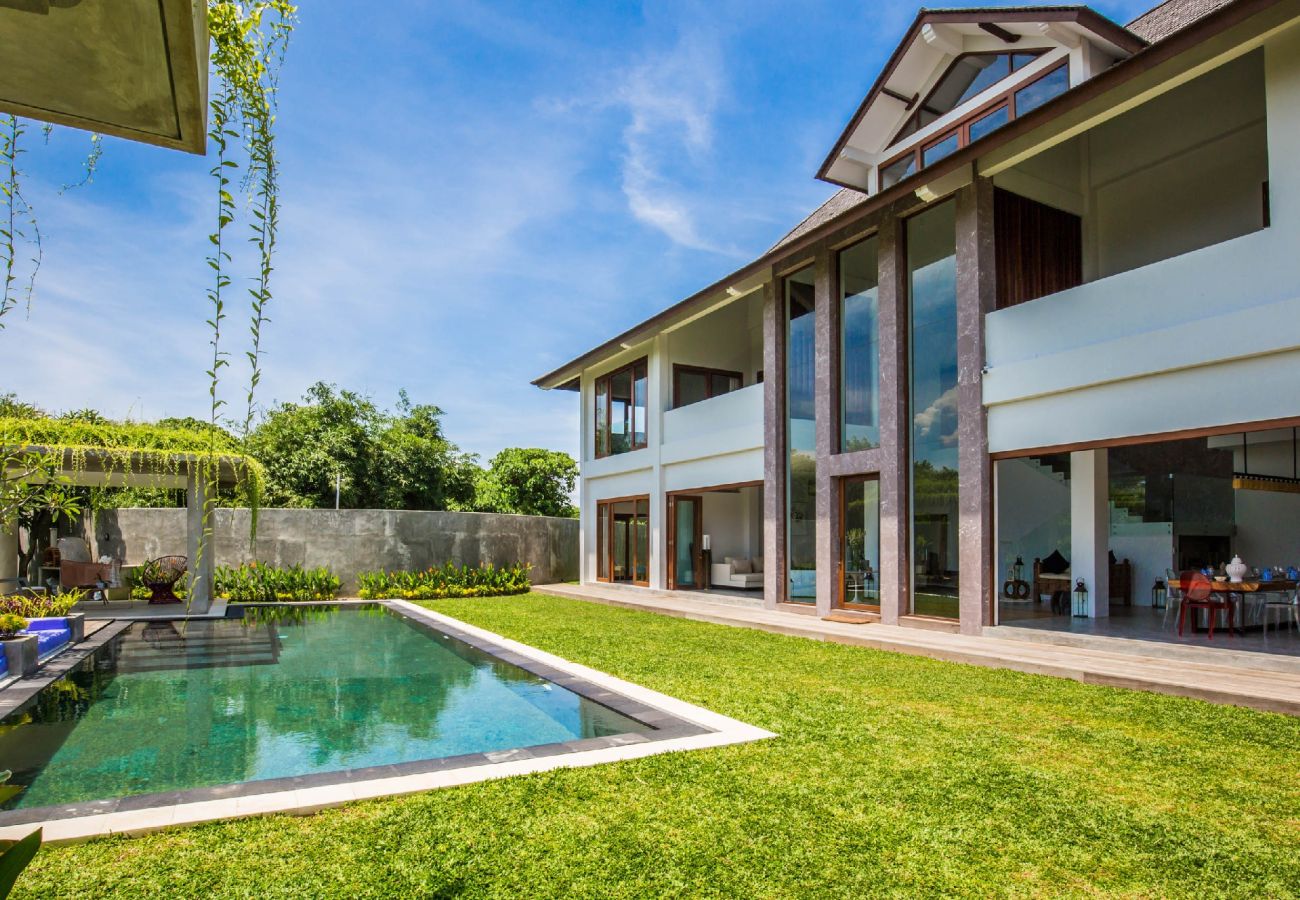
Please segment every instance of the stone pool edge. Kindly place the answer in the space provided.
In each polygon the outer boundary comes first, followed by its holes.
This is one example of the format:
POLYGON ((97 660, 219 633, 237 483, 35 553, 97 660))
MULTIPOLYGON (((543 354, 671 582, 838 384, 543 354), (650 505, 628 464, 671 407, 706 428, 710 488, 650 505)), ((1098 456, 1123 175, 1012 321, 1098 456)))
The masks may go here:
POLYGON ((772 738, 776 734, 623 680, 406 601, 370 601, 419 624, 431 626, 656 729, 655 733, 615 735, 534 747, 328 773, 230 785, 0 813, 0 839, 13 840, 42 827, 45 843, 63 843, 110 835, 137 835, 163 829, 220 820, 278 813, 305 815, 360 800, 402 795, 563 768, 575 768, 646 757, 662 753, 724 746, 772 738), (39 819, 57 809, 62 815, 39 819))

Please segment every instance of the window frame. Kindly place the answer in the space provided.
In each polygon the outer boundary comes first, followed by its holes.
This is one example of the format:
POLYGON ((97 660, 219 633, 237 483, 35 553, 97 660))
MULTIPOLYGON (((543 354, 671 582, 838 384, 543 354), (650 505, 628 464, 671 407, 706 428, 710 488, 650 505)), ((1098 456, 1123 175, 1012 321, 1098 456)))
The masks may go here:
POLYGON ((720 394, 713 393, 712 376, 721 376, 735 379, 738 383, 736 392, 745 386, 743 372, 727 370, 684 364, 674 364, 673 365, 672 387, 673 385, 672 406, 673 410, 694 404, 681 404, 680 374, 689 373, 709 376, 706 391, 707 395, 704 400, 712 399, 736 391, 727 391, 720 394))
MULTIPOLYGON (((971 144, 969 130, 971 125, 1005 105, 1008 112, 1007 125, 1018 118, 1015 99, 1016 94, 1043 79, 1056 74, 1065 67, 1068 73, 1069 59, 1063 58, 1059 63, 1027 79, 1011 84, 994 97, 974 109, 940 132, 885 160, 876 167, 877 192, 887 189, 881 179, 884 171, 900 161, 912 156, 914 168, 912 175, 917 174, 927 167, 924 161, 924 152, 957 134, 958 140, 956 152, 971 144)), ((911 176, 906 174, 899 182, 911 176)), ((1074 85, 1066 85, 1068 90, 1074 85)))
POLYGON ((648 357, 643 357, 605 373, 593 380, 593 414, 594 458, 599 459, 647 448, 649 442, 648 399, 648 357), (612 450, 613 398, 613 379, 625 373, 630 373, 631 387, 628 401, 633 409, 629 421, 632 425, 629 449, 622 451, 612 450), (646 425, 643 442, 637 443, 636 420, 636 389, 638 369, 645 381, 647 398, 643 415, 646 425), (600 403, 603 389, 604 404, 602 421, 600 403))

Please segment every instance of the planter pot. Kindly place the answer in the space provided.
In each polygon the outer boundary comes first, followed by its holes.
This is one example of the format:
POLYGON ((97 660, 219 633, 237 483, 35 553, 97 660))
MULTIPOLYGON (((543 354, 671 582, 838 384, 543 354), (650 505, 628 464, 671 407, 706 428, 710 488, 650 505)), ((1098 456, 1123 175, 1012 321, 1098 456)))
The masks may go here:
POLYGON ((83 640, 85 636, 85 618, 83 613, 72 613, 66 616, 71 633, 70 644, 76 644, 83 640))
POLYGON ((14 676, 25 677, 35 672, 38 662, 39 651, 38 638, 34 635, 21 635, 1 640, 0 645, 5 653, 9 674, 14 676))

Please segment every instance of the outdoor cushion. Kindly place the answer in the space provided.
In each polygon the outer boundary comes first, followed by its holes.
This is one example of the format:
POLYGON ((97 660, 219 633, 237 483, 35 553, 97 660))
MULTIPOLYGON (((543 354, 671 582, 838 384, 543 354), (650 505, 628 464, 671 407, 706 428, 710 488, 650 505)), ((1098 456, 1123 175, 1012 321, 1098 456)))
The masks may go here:
POLYGON ((71 640, 71 630, 65 618, 43 618, 29 620, 28 626, 21 633, 35 635, 38 639, 38 655, 43 656, 71 640))
POLYGON ((1040 567, 1040 571, 1045 574, 1056 574, 1056 575, 1068 573, 1070 565, 1069 561, 1060 554, 1059 550, 1054 550, 1053 553, 1041 561, 1040 567))

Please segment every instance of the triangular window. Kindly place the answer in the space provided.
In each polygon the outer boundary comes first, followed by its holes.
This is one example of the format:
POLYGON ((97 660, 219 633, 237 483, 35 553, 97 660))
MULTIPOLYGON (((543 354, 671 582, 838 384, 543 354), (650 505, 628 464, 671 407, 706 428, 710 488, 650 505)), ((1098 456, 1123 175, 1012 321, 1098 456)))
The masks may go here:
POLYGON ((917 109, 908 118, 892 142, 897 143, 1024 67, 1039 55, 1040 52, 1025 52, 969 53, 957 57, 917 109))

